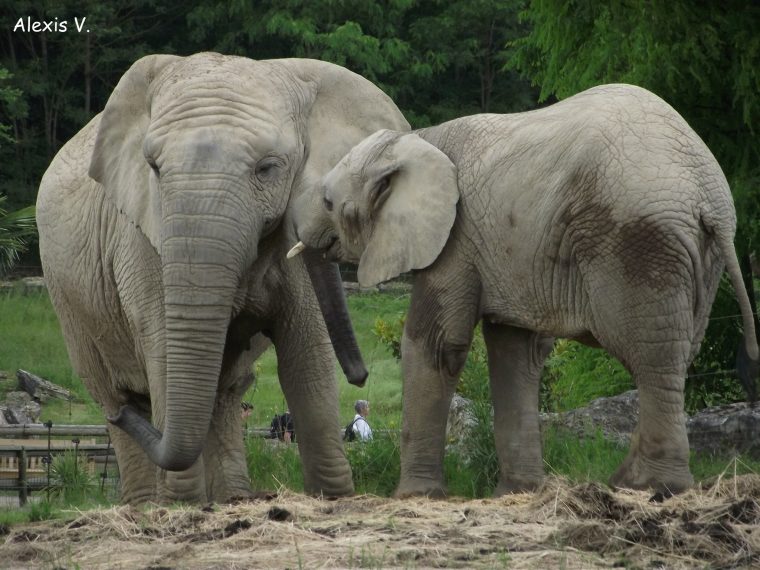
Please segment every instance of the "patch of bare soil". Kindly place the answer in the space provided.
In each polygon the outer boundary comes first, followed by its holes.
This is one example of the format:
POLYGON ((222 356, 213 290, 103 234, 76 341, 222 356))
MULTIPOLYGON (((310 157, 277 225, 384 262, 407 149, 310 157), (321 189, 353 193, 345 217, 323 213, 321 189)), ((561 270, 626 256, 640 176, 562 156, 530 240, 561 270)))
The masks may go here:
POLYGON ((397 500, 366 496, 324 501, 285 491, 263 499, 200 508, 126 507, 72 513, 69 520, 13 526, 0 540, 0 568, 210 569, 287 568, 614 568, 747 568, 760 566, 760 475, 747 475, 732 479, 721 478, 679 496, 652 501, 649 493, 626 491, 614 492, 596 483, 569 485, 560 479, 549 479, 540 492, 483 500, 397 500))

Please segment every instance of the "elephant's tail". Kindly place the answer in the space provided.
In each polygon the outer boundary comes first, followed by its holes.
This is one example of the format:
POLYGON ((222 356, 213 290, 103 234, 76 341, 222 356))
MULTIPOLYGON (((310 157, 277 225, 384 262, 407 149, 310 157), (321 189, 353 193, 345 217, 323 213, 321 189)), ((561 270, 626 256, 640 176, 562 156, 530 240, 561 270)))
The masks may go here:
POLYGON ((723 231, 721 225, 713 228, 717 242, 726 266, 726 271, 729 276, 740 307, 744 334, 743 342, 739 345, 737 354, 736 365, 737 373, 748 396, 749 400, 753 402, 757 400, 757 387, 756 383, 760 369, 760 360, 755 325, 755 320, 748 293, 744 284, 737 255, 730 235, 723 231))

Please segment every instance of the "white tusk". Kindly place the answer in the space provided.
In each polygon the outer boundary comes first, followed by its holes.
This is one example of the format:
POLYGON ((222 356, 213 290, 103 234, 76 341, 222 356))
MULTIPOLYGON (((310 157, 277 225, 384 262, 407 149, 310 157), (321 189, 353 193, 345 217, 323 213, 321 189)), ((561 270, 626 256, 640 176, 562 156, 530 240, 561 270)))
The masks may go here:
POLYGON ((290 249, 286 256, 287 259, 290 259, 300 254, 307 246, 300 240, 294 247, 290 249))

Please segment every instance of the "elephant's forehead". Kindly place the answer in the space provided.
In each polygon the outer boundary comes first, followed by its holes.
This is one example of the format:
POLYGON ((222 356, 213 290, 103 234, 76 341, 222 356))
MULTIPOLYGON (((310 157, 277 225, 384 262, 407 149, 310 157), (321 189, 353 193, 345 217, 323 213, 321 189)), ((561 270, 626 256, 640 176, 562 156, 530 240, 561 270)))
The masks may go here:
POLYGON ((216 107, 223 106, 232 111, 255 111, 260 114, 283 117, 292 115, 292 102, 285 96, 291 87, 285 84, 282 77, 272 73, 271 66, 265 63, 241 58, 219 56, 219 60, 195 60, 197 64, 187 60, 181 61, 174 65, 153 85, 152 102, 154 111, 165 111, 182 106, 200 107, 216 107))

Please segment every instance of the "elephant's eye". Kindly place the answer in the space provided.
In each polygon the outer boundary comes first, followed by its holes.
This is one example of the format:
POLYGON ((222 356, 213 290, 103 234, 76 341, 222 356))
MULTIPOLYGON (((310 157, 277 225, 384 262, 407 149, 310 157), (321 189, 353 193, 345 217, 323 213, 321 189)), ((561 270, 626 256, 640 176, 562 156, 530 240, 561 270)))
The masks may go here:
POLYGON ((161 174, 158 167, 155 161, 156 160, 151 157, 146 157, 146 161, 157 177, 161 174))
POLYGON ((264 180, 276 175, 284 163, 280 158, 274 157, 269 157, 262 159, 257 163, 254 171, 257 178, 264 180))

